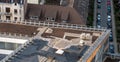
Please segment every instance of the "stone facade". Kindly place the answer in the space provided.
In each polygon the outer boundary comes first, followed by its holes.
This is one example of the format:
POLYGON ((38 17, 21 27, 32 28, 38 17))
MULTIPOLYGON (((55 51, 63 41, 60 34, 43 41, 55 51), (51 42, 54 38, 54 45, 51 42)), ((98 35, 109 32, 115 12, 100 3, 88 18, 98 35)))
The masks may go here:
POLYGON ((0 6, 0 19, 3 20, 8 20, 19 21, 23 21, 24 20, 25 8, 27 6, 23 6, 25 5, 25 1, 23 0, 17 0, 15 1, 11 0, 7 0, 10 2, 4 1, 5 2, 1 1, 0 6))

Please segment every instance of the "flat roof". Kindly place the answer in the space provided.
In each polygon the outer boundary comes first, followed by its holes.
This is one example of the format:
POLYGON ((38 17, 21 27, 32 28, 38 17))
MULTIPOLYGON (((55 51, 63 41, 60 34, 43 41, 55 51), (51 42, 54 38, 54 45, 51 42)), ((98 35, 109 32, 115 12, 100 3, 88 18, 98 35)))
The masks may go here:
POLYGON ((62 55, 56 54, 57 49, 55 49, 51 47, 50 48, 47 44, 48 42, 47 41, 39 40, 34 40, 34 44, 33 44, 29 46, 24 50, 22 51, 24 52, 22 52, 14 58, 11 62, 17 62, 15 61, 20 62, 37 62, 48 61, 49 62, 50 59, 51 61, 51 62, 55 61, 59 61, 64 62, 64 61, 69 62, 75 62, 79 60, 79 59, 85 52, 89 47, 90 46, 83 46, 85 47, 83 51, 82 49, 82 53, 69 52, 70 50, 75 49, 78 51, 81 49, 78 50, 78 47, 76 46, 72 46, 72 47, 62 51, 64 51, 64 53, 62 55))
POLYGON ((9 34, 9 33, 19 35, 21 34, 23 36, 28 35, 30 37, 35 35, 37 35, 33 33, 38 33, 37 29, 38 27, 33 26, 29 26, 17 24, 5 23, 0 23, 0 32, 3 33, 5 32, 9 34))
POLYGON ((72 39, 79 38, 82 33, 93 35, 92 39, 92 43, 93 42, 99 37, 102 32, 98 31, 91 31, 89 30, 85 31, 87 30, 82 30, 72 29, 58 28, 49 28, 54 31, 51 32, 53 33, 48 33, 44 32, 42 35, 42 37, 49 38, 52 36, 60 38, 63 38, 65 35, 65 39, 71 40, 72 39), (94 35, 94 34, 98 34, 99 36, 94 35), (67 35, 66 36, 67 33, 71 33, 67 35), (78 35, 79 36, 76 35, 77 33, 78 35), (76 38, 76 36, 77 36, 77 37, 76 38))
POLYGON ((12 60, 10 61, 13 62, 17 62, 15 61, 22 62, 34 62, 49 61, 47 62, 51 61, 52 62, 57 61, 66 62, 64 61, 69 62, 75 62, 79 60, 85 53, 89 48, 91 44, 92 45, 101 34, 103 32, 98 31, 94 31, 88 30, 87 31, 74 29, 58 28, 53 28, 47 27, 43 29, 41 28, 39 29, 40 31, 43 30, 42 33, 41 38, 35 39, 33 41, 34 43, 29 45, 29 46, 20 53, 12 60), (80 37, 82 33, 83 35, 83 33, 87 35, 88 34, 90 35, 90 39, 81 39, 80 37), (59 49, 63 51, 63 53, 62 54, 58 54, 56 53, 59 49), (79 41, 83 40, 86 43, 81 45, 79 44, 81 43, 83 43, 79 41), (45 40, 49 39, 49 41, 41 40, 42 38, 47 39, 45 40), (67 37, 71 37, 70 39, 67 37), (96 40, 93 40, 94 39, 96 40))
MULTIPOLYGON (((20 53, 16 54, 16 56, 13 59, 11 59, 11 62, 41 62, 42 60, 43 62, 48 61, 48 62, 61 61, 61 62, 77 62, 80 58, 82 58, 82 57, 88 50, 92 44, 93 45, 95 42, 98 42, 96 41, 102 34, 104 31, 99 31, 99 30, 96 30, 94 29, 94 30, 90 30, 90 29, 82 29, 82 28, 81 29, 74 29, 74 28, 72 29, 71 28, 63 28, 61 27, 61 28, 60 27, 42 27, 42 28, 40 28, 41 26, 38 27, 35 27, 35 26, 29 26, 29 27, 27 25, 17 25, 17 24, 10 24, 10 25, 12 25, 13 28, 13 25, 15 26, 19 26, 19 28, 24 30, 23 28, 21 28, 21 26, 25 26, 26 27, 27 26, 28 28, 25 28, 29 30, 30 29, 30 30, 33 30, 33 31, 30 32, 30 33, 33 33, 34 31, 37 31, 38 32, 39 31, 39 33, 37 33, 37 35, 34 35, 35 38, 32 41, 34 42, 32 44, 28 44, 28 46, 23 49, 22 50, 20 53), (57 50, 61 50, 64 51, 62 54, 58 54, 56 53, 57 50), (34 27, 34 30, 33 30, 33 28, 30 28, 30 27, 34 27), (29 29, 28 29, 29 28, 29 29), (38 29, 39 28, 39 29, 38 29), (61 46, 62 45, 62 46, 61 46)), ((16 29, 15 28, 9 30, 13 30, 8 32, 12 32, 12 33, 15 32, 14 29, 15 29, 15 30, 18 29, 17 27, 16 29), (13 31, 13 32, 12 32, 13 31)), ((4 23, 1 23, 0 25, 3 24, 4 25, 4 23)), ((24 33, 24 32, 20 32, 20 33, 24 33)), ((87 28, 86 26, 85 28, 87 28)), ((6 24, 7 25, 7 23, 6 24)), ((93 48, 91 47, 91 48, 93 48)), ((8 24, 9 25, 9 24, 8 24)), ((84 28, 84 27, 83 27, 84 28)), ((6 29, 7 30, 7 29, 6 29)))

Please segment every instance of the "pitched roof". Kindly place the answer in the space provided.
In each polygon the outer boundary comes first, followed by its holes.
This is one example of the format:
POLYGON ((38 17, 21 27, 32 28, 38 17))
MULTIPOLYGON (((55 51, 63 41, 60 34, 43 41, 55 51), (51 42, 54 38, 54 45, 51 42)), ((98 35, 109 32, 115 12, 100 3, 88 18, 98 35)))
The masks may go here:
POLYGON ((56 18, 57 12, 57 8, 56 8, 53 6, 48 6, 50 7, 46 6, 45 7, 46 11, 45 9, 45 17, 51 17, 56 18))
POLYGON ((66 8, 62 9, 61 10, 61 19, 63 20, 67 20, 69 16, 69 10, 66 8))
POLYGON ((42 5, 32 4, 28 4, 28 9, 27 10, 28 14, 27 12, 28 16, 27 14, 26 17, 31 15, 35 16, 33 15, 38 14, 43 13, 41 14, 45 16, 42 17, 51 17, 56 19, 56 22, 57 21, 56 17, 57 18, 58 16, 61 22, 64 21, 62 20, 69 22, 67 23, 78 24, 85 25, 84 20, 81 15, 79 15, 75 9, 70 7, 65 7, 53 5, 42 5), (30 8, 32 9, 29 9, 30 8))
POLYGON ((30 10, 29 13, 30 11, 29 16, 40 16, 41 10, 41 9, 36 8, 38 7, 34 7, 34 10, 32 7, 28 9, 30 10))

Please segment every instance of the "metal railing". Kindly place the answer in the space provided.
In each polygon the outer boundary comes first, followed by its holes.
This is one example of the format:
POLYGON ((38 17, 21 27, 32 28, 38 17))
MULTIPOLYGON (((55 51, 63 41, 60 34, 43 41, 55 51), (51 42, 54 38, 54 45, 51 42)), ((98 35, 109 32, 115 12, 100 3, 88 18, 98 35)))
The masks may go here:
POLYGON ((82 61, 83 62, 85 61, 86 62, 86 60, 90 57, 93 52, 100 44, 103 40, 109 33, 111 31, 105 31, 107 32, 103 32, 101 36, 92 44, 88 50, 87 52, 86 50, 86 52, 81 59, 82 61))
POLYGON ((0 32, 0 36, 3 37, 10 37, 19 38, 23 38, 21 39, 26 38, 24 39, 31 38, 27 35, 20 34, 16 33, 12 33, 4 32, 0 32))
POLYGON ((120 54, 116 53, 110 53, 109 52, 105 53, 106 56, 116 59, 120 59, 120 54))
POLYGON ((35 22, 33 19, 33 21, 29 20, 30 21, 26 20, 28 21, 18 21, 4 20, 0 20, 0 23, 12 23, 25 25, 29 25, 32 26, 30 25, 35 26, 42 26, 49 27, 60 28, 73 29, 78 29, 76 30, 80 29, 78 30, 84 30, 89 31, 87 30, 98 31, 105 31, 107 29, 103 27, 102 27, 99 29, 95 27, 87 27, 84 25, 73 24, 63 23, 52 22, 42 21, 35 22))

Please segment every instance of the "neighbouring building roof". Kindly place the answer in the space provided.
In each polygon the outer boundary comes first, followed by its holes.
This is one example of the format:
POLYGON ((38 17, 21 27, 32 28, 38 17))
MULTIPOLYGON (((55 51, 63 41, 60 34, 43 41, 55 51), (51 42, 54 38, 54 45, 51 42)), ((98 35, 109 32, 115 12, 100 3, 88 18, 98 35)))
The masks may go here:
POLYGON ((28 17, 29 20, 30 16, 41 16, 38 18, 45 20, 46 20, 47 16, 49 18, 54 18, 56 22, 60 22, 67 21, 67 23, 78 24, 85 25, 84 20, 81 16, 82 15, 79 15, 75 9, 70 7, 65 7, 53 5, 42 5, 32 4, 28 4, 26 18, 28 17))
POLYGON ((38 7, 31 7, 30 9, 32 9, 32 10, 29 10, 30 13, 29 13, 29 16, 39 16, 40 17, 40 14, 41 14, 41 8, 39 10, 38 7), (34 9, 33 9, 34 8, 34 9))

